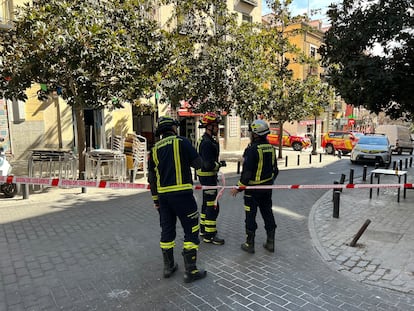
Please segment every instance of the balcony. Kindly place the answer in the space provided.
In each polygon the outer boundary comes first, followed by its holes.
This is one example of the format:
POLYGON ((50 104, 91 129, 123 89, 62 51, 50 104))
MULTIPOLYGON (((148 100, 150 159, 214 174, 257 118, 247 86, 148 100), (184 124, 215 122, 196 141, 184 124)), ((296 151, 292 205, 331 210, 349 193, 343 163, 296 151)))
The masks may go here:
POLYGON ((258 5, 258 1, 256 0, 239 0, 239 2, 243 2, 251 5, 257 7, 258 5))

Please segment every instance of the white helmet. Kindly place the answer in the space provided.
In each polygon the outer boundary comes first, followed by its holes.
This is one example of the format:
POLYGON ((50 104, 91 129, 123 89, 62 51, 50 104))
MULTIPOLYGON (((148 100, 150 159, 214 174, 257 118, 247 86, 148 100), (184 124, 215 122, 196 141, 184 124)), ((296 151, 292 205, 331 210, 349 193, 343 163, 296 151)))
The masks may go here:
POLYGON ((260 136, 264 136, 270 133, 269 127, 267 123, 265 121, 261 120, 256 120, 251 123, 250 128, 249 130, 256 134, 260 136))

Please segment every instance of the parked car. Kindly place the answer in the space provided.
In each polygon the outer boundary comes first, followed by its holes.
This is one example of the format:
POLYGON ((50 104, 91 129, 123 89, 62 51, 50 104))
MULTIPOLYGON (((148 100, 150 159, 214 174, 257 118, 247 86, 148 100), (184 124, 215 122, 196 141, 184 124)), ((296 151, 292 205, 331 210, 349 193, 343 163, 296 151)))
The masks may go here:
POLYGON ((375 129, 375 133, 378 133, 387 135, 390 142, 393 146, 392 151, 402 155, 402 151, 407 151, 410 155, 413 154, 413 140, 409 128, 403 126, 395 125, 380 125, 375 129))
POLYGON ((389 167, 391 163, 392 153, 392 147, 386 135, 376 134, 365 134, 367 135, 361 136, 357 144, 356 144, 351 152, 350 159, 352 163, 377 163, 382 166, 389 167))
MULTIPOLYGON (((285 147, 291 147, 296 151, 300 151, 303 149, 305 149, 311 145, 310 139, 300 136, 291 135, 288 131, 284 130, 283 131, 282 145, 285 147)), ((270 134, 267 135, 267 140, 268 138, 269 143, 275 146, 279 146, 279 128, 271 128, 270 130, 270 134)))
POLYGON ((359 139, 351 132, 347 131, 331 131, 325 134, 324 133, 322 140, 321 145, 325 150, 325 152, 329 154, 333 154, 335 150, 339 150, 344 154, 348 154, 353 148, 359 139))

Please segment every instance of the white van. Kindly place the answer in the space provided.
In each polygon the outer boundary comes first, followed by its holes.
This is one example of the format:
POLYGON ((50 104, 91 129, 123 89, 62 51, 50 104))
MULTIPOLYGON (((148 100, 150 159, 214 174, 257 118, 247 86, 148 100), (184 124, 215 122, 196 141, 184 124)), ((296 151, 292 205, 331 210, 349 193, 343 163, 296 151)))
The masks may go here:
POLYGON ((380 125, 375 129, 375 133, 388 135, 389 140, 391 145, 393 145, 393 151, 400 154, 404 151, 408 151, 412 155, 414 146, 412 137, 409 129, 406 127, 398 125, 380 125))

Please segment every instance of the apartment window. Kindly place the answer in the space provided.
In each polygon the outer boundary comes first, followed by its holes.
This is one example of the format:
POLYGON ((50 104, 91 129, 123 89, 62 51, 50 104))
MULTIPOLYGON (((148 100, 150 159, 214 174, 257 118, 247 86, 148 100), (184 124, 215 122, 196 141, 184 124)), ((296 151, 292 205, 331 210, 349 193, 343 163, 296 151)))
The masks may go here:
POLYGON ((310 45, 310 55, 309 53, 310 57, 311 57, 315 59, 316 59, 317 49, 317 47, 312 45, 310 45))
POLYGON ((251 15, 244 13, 242 13, 242 21, 245 22, 252 23, 253 21, 253 19, 251 15))

